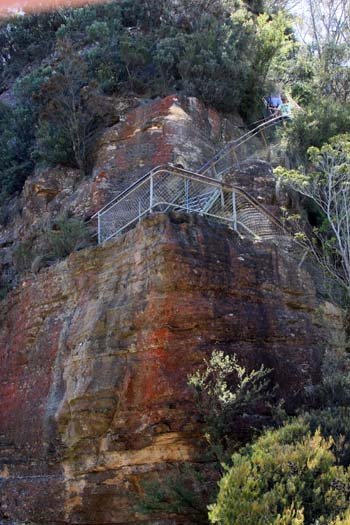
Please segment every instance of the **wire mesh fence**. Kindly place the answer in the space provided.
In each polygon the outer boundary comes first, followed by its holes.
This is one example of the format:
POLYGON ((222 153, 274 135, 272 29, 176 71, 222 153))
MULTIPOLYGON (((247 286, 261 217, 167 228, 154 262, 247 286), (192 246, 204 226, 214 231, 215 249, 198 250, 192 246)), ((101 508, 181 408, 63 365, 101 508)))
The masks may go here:
POLYGON ((129 188, 97 214, 98 222, 98 236, 99 244, 119 235, 131 227, 149 213, 160 212, 166 212, 170 210, 184 210, 190 213, 196 213, 207 216, 228 224, 241 233, 262 239, 276 239, 287 235, 282 225, 265 209, 244 191, 234 186, 230 187, 217 180, 178 168, 159 168, 152 171, 129 188))
POLYGON ((267 160, 269 160, 270 154, 270 143, 266 134, 270 128, 274 127, 281 122, 280 117, 275 117, 262 123, 252 130, 246 133, 240 137, 226 144, 217 154, 198 169, 198 173, 205 175, 212 178, 221 179, 224 174, 231 170, 233 166, 237 165, 244 160, 257 158, 267 160), (257 139, 264 144, 262 148, 253 143, 253 139, 257 139))
MULTIPOLYGON (((260 124, 255 128, 237 139, 227 144, 211 159, 198 169, 198 173, 190 172, 170 165, 165 167, 156 168, 147 174, 123 192, 96 214, 98 221, 98 242, 102 243, 123 233, 150 212, 165 212, 169 210, 183 210, 212 217, 223 222, 231 224, 233 228, 257 238, 266 239, 289 238, 281 223, 248 194, 241 189, 233 186, 229 187, 221 182, 223 175, 244 159, 251 158, 257 156, 257 150, 252 154, 251 142, 254 137, 258 137, 264 141, 266 147, 262 149, 265 153, 269 151, 264 132, 278 123, 279 118, 273 118, 260 124)), ((261 148, 258 155, 261 159, 261 148)))

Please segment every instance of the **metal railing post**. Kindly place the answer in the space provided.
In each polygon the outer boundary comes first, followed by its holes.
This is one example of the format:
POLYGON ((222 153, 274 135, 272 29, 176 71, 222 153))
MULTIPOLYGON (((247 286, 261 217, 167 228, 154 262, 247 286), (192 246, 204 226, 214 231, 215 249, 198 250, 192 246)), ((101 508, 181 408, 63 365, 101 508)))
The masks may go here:
POLYGON ((149 211, 152 212, 153 204, 153 190, 154 192, 153 183, 153 174, 151 174, 150 177, 150 200, 149 211))
POLYGON ((236 192, 233 191, 232 194, 232 208, 233 226, 234 230, 237 231, 237 219, 236 200, 236 192))
POLYGON ((101 216, 99 211, 97 216, 98 220, 98 244, 101 244, 101 216))
POLYGON ((187 213, 189 210, 189 180, 185 178, 184 183, 185 181, 185 199, 187 213))

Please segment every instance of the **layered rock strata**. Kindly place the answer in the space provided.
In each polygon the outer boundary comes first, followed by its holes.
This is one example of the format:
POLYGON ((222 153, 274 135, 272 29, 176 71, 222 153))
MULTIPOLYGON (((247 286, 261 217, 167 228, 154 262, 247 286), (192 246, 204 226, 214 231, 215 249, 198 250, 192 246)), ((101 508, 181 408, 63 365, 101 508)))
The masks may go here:
POLYGON ((3 523, 82 524, 164 524, 193 523, 185 516, 158 514, 146 516, 139 512, 136 505, 143 488, 143 480, 166 477, 177 465, 190 461, 204 464, 206 460, 200 440, 201 430, 187 378, 215 348, 236 354, 246 366, 256 368, 262 363, 273 369, 273 377, 290 407, 306 386, 318 381, 321 356, 331 333, 340 325, 340 314, 336 308, 318 298, 313 278, 299 266, 292 254, 280 251, 276 245, 241 239, 228 227, 203 218, 184 214, 154 214, 122 237, 105 245, 74 253, 63 262, 23 281, 1 305, 0 360, 2 379, 0 386, 0 519, 3 523))
POLYGON ((171 95, 162 99, 133 102, 134 107, 116 107, 115 111, 120 112, 120 121, 105 130, 96 145, 95 160, 91 175, 83 177, 77 169, 58 167, 42 169, 27 179, 22 194, 4 207, 0 223, 0 298, 2 290, 16 285, 21 268, 16 270, 16 251, 19 247, 19 242, 28 241, 36 252, 42 252, 42 236, 60 216, 72 216, 86 220, 124 189, 155 166, 166 163, 172 163, 195 169, 207 160, 226 141, 243 133, 244 129, 243 123, 239 117, 226 118, 213 109, 205 107, 197 98, 171 95))

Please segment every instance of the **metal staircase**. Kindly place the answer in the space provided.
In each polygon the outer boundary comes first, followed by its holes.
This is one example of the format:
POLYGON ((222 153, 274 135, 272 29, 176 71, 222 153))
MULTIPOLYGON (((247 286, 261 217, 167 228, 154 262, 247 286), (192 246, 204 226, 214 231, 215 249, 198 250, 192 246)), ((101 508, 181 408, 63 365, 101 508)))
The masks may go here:
POLYGON ((98 242, 102 243, 119 235, 131 228, 146 215, 153 212, 166 212, 170 210, 184 210, 188 212, 208 216, 230 225, 242 234, 251 236, 257 239, 270 240, 289 236, 280 221, 275 217, 255 199, 241 188, 222 182, 222 176, 229 172, 237 161, 237 150, 250 140, 276 124, 281 118, 276 117, 266 121, 247 133, 225 145, 213 158, 208 161, 195 172, 177 167, 173 165, 159 166, 150 171, 107 204, 92 217, 98 221, 98 242))

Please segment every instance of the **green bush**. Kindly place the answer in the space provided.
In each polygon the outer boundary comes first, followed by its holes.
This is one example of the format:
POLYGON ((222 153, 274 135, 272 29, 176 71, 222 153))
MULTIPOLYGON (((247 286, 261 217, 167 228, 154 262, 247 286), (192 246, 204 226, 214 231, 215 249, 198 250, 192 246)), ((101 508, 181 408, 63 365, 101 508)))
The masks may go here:
POLYGON ((301 417, 314 433, 318 429, 320 429, 323 436, 328 439, 331 435, 333 439, 332 450, 335 456, 337 464, 349 467, 350 463, 350 407, 348 406, 339 407, 331 407, 303 412, 301 417))
POLYGON ((33 123, 34 119, 33 112, 30 108, 24 107, 10 107, 0 102, 0 134, 1 138, 0 145, 0 202, 3 202, 10 195, 22 189, 25 180, 32 171, 33 167, 33 162, 31 156, 31 150, 34 140, 34 136, 33 123))
POLYGON ((303 420, 295 420, 279 429, 266 432, 252 445, 233 455, 232 460, 233 464, 219 483, 220 488, 216 504, 211 507, 209 515, 211 522, 223 525, 314 525, 315 523, 328 525, 349 510, 350 484, 350 470, 335 464, 335 457, 331 451, 332 441, 324 439, 318 431, 313 435, 303 420))
POLYGON ((54 257, 60 259, 66 257, 72 252, 80 248, 88 246, 90 235, 88 228, 81 220, 74 218, 61 218, 47 234, 48 246, 48 253, 54 257))
POLYGON ((328 438, 332 435, 333 441, 332 450, 339 465, 350 466, 350 355, 346 349, 345 342, 341 342, 336 348, 327 350, 324 357, 322 367, 322 378, 320 383, 307 391, 306 403, 310 406, 318 407, 312 410, 308 409, 301 410, 301 416, 309 427, 313 433, 319 428, 323 436, 328 438))
POLYGON ((320 98, 317 102, 313 102, 303 111, 295 114, 292 122, 283 131, 284 139, 287 153, 292 167, 298 167, 301 165, 308 166, 309 162, 307 150, 312 146, 320 147, 332 137, 338 134, 348 132, 350 125, 350 104, 347 105, 341 104, 331 98, 320 98))
POLYGON ((33 151, 33 158, 44 165, 53 166, 58 164, 64 166, 76 167, 76 163, 72 141, 70 136, 68 130, 52 122, 48 122, 44 120, 39 122, 37 129, 35 147, 33 151))
POLYGON ((155 480, 145 480, 142 484, 143 494, 136 508, 137 511, 149 517, 153 514, 168 513, 184 516, 197 524, 209 524, 208 520, 207 505, 215 500, 216 490, 216 484, 212 476, 208 475, 208 470, 198 465, 185 464, 181 464, 166 475, 162 482, 155 480))
MULTIPOLYGON (((262 366, 257 370, 247 371, 245 367, 239 364, 236 355, 226 355, 220 351, 214 351, 209 360, 204 362, 203 366, 189 378, 189 383, 193 388, 197 408, 204 421, 204 434, 208 442, 211 454, 220 462, 229 462, 232 452, 242 445, 242 438, 239 434, 239 427, 244 419, 246 430, 248 427, 250 436, 264 424, 272 423, 274 419, 272 415, 275 391, 270 386, 268 376, 270 371, 262 366), (260 417, 255 416, 260 410, 260 417)), ((245 441, 249 437, 245 435, 245 441)))

